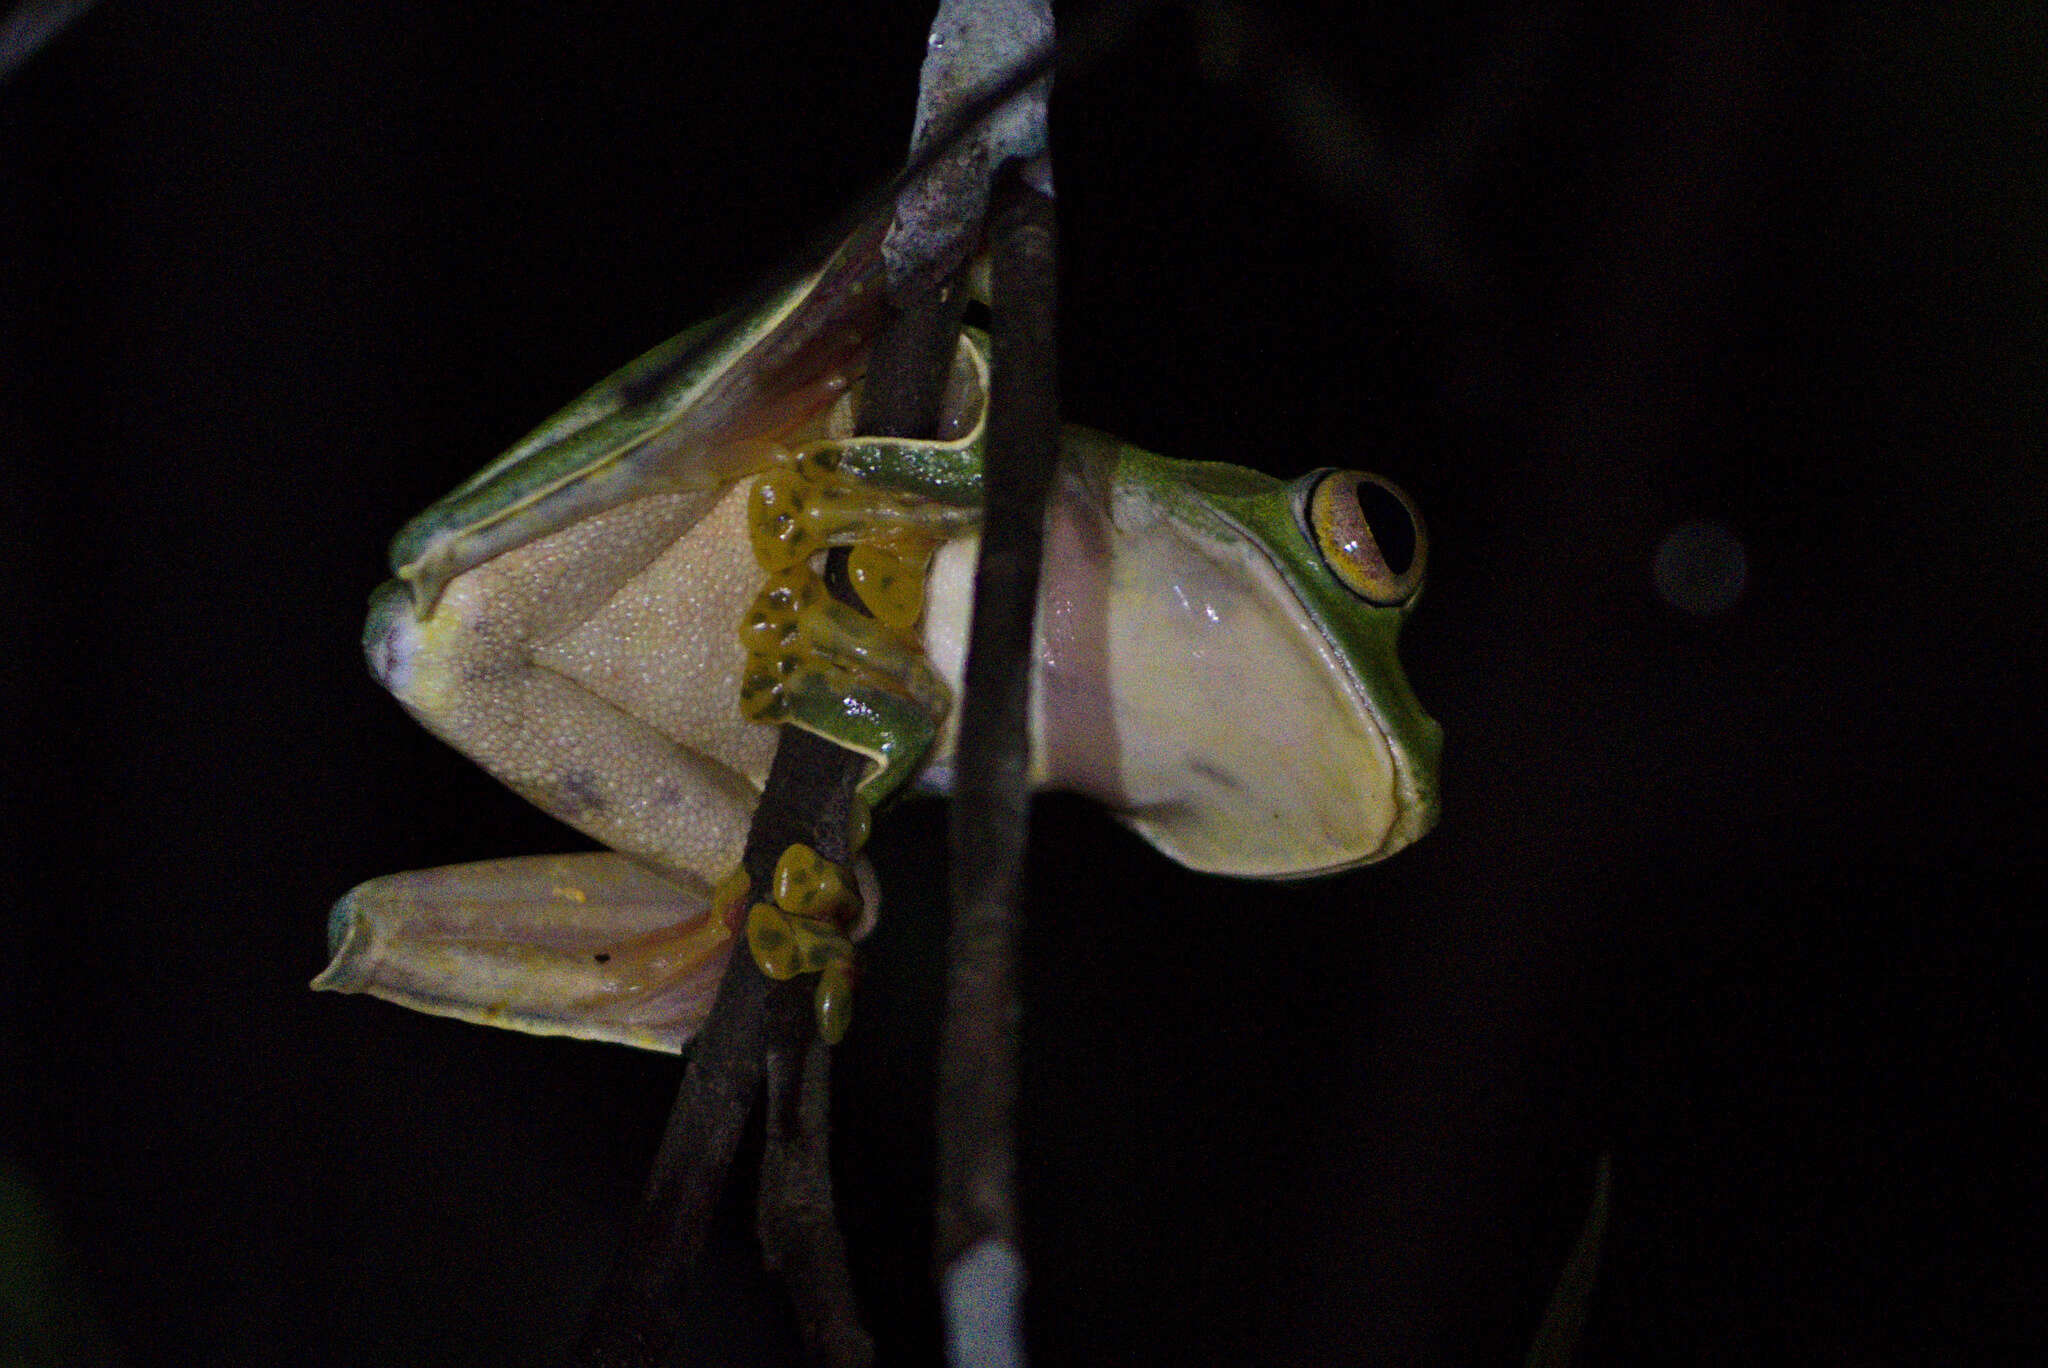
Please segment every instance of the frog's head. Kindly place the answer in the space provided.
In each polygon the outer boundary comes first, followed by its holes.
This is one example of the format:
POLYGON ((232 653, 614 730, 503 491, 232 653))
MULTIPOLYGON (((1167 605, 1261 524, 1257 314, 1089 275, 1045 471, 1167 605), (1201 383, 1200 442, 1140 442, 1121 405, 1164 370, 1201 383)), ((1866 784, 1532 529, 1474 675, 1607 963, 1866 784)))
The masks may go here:
POLYGON ((1421 519, 1405 494, 1375 475, 1322 469, 1289 483, 1234 466, 1163 459, 1095 434, 1069 430, 1069 473, 1051 514, 1041 632, 1045 649, 1038 700, 1046 781, 1100 796, 1161 851, 1196 870, 1282 879, 1326 873, 1384 858, 1422 836, 1435 821, 1441 731, 1413 695, 1397 656, 1397 636, 1423 585, 1427 547, 1421 519))

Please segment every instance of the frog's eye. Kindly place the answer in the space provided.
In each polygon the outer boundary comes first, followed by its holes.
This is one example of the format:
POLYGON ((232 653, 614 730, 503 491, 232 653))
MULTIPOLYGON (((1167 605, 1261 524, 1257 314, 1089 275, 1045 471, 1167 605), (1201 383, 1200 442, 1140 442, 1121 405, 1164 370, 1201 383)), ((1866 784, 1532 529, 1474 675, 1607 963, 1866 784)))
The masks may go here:
POLYGON ((1304 519, 1319 556, 1335 577, 1360 598, 1379 607, 1399 607, 1411 601, 1422 587, 1428 540, 1419 514, 1406 494, 1378 476, 1354 471, 1326 471, 1315 477, 1303 506, 1304 519))

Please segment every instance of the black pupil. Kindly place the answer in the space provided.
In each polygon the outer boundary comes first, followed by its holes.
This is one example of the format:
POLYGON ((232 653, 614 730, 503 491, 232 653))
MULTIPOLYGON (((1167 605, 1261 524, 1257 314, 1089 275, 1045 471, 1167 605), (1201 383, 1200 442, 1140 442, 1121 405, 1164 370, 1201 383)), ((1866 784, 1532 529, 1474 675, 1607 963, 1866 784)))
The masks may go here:
POLYGON ((1406 574, 1413 562, 1416 549, 1416 529, 1403 500, 1381 485, 1371 481, 1361 481, 1355 491, 1361 513, 1378 546, 1389 572, 1397 579, 1406 574))

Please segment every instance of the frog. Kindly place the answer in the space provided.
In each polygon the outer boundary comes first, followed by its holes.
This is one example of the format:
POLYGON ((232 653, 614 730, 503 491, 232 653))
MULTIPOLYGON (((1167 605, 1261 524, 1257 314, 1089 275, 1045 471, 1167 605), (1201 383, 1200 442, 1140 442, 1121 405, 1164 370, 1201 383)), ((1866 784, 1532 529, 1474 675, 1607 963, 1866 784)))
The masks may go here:
MULTIPOLYGON (((889 314, 879 246, 887 219, 858 228, 819 266, 629 363, 405 526, 391 544, 392 578, 373 595, 363 643, 372 674, 426 728, 604 850, 495 860, 374 878, 340 899, 329 918, 331 963, 314 988, 373 994, 420 1010, 513 1029, 679 1051, 700 1027, 738 943, 774 977, 817 973, 820 1031, 844 1034, 853 946, 873 925, 879 894, 865 858, 841 871, 802 846, 784 852, 772 890, 752 890, 738 863, 782 724, 813 731, 864 757, 856 822, 904 793, 949 791, 980 534, 980 478, 991 381, 988 339, 970 327, 958 337, 936 432, 926 440, 862 436, 854 423, 867 356, 889 314)), ((1387 858, 1435 823, 1442 734, 1410 688, 1396 645, 1423 587, 1429 542, 1415 502, 1380 475, 1325 467, 1288 480, 1234 464, 1170 459, 1084 426, 1066 425, 1047 515, 1031 677, 1029 775, 1034 787, 1087 794, 1166 857, 1199 872, 1257 880, 1317 877, 1387 858)))

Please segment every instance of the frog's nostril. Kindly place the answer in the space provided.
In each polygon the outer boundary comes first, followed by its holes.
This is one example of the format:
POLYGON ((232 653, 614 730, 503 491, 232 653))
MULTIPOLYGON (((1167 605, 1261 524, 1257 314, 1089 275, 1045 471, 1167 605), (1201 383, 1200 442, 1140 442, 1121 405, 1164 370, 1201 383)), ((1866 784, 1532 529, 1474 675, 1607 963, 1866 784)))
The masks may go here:
POLYGON ((381 684, 393 693, 403 694, 411 679, 414 658, 419 644, 418 624, 413 612, 411 591, 403 582, 393 580, 381 585, 372 595, 363 637, 363 648, 370 671, 381 684))

